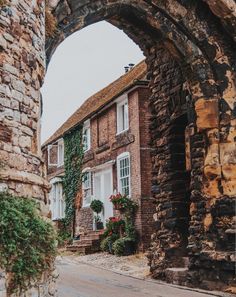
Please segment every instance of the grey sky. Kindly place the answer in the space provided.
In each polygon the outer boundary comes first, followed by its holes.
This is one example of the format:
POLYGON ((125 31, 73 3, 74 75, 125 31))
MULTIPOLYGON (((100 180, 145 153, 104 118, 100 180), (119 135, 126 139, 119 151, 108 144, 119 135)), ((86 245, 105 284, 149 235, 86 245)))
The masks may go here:
POLYGON ((43 100, 42 135, 42 143, 84 102, 87 98, 116 79, 124 73, 124 66, 132 62, 136 64, 144 58, 142 53, 138 46, 122 31, 104 21, 92 25, 74 34, 68 38, 59 46, 51 60, 42 90, 43 100))

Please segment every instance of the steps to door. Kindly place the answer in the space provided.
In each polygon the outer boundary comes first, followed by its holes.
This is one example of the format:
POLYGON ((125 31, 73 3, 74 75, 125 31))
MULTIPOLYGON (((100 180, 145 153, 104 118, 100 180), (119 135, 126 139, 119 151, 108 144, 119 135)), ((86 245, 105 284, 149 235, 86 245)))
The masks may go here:
POLYGON ((87 234, 81 235, 79 240, 75 240, 74 239, 73 244, 67 246, 66 249, 67 251, 79 253, 85 255, 95 253, 100 251, 100 245, 102 237, 104 230, 101 230, 97 231, 89 231, 87 234))

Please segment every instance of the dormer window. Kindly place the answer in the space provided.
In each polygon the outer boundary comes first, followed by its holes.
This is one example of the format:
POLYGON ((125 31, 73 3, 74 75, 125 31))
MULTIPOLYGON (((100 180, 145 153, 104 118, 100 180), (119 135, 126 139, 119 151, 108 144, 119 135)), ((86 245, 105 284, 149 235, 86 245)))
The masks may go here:
POLYGON ((120 102, 117 103, 117 134, 119 134, 129 129, 129 124, 128 107, 128 98, 126 98, 120 102))
POLYGON ((88 151, 91 147, 91 139, 90 135, 91 137, 90 130, 90 120, 88 120, 84 122, 83 129, 83 146, 84 152, 88 151))

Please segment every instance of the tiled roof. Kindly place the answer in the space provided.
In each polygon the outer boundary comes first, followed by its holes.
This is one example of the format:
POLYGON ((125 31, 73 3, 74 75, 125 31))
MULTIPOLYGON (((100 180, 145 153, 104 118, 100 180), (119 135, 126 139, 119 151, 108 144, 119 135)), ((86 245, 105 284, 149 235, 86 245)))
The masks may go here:
POLYGON ((136 66, 132 69, 110 84, 109 85, 90 97, 62 124, 62 126, 41 146, 44 147, 60 138, 68 131, 91 116, 92 114, 100 109, 123 93, 125 91, 134 85, 140 80, 144 80, 146 77, 146 73, 147 69, 145 61, 142 61, 136 66))

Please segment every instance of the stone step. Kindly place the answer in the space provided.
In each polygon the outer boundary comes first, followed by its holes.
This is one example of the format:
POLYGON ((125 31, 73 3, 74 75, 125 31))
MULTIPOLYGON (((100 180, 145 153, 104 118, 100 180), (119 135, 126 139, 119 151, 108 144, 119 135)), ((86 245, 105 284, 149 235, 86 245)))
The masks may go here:
POLYGON ((86 234, 80 236, 80 239, 77 239, 73 241, 73 244, 67 246, 66 250, 69 251, 73 252, 77 252, 81 254, 89 254, 94 253, 100 251, 100 244, 102 235, 104 231, 103 230, 99 231, 91 231, 86 234))
POLYGON ((98 245, 100 244, 100 240, 98 239, 92 240, 88 239, 85 239, 81 240, 77 240, 73 241, 73 245, 79 246, 80 245, 91 245, 93 246, 98 245))
POLYGON ((165 271, 166 280, 169 284, 170 283, 178 285, 186 285, 187 282, 188 270, 189 272, 188 268, 184 267, 177 267, 175 268, 167 268, 165 271))

